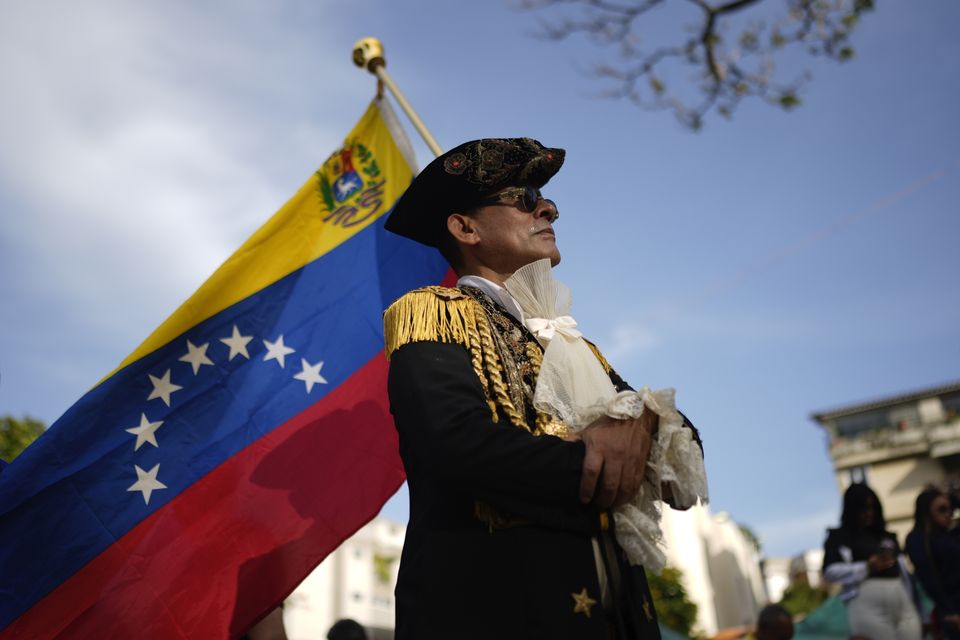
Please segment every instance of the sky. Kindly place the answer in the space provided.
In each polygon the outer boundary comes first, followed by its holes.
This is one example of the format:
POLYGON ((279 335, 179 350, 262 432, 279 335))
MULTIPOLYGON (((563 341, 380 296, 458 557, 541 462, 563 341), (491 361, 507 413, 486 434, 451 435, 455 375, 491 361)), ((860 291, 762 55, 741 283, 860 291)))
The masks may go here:
MULTIPOLYGON (((857 55, 845 65, 793 53, 781 59, 782 69, 810 71, 800 108, 788 113, 759 101, 743 103, 730 122, 712 114, 698 134, 683 128, 669 112, 643 111, 626 102, 597 97, 605 86, 585 72, 592 63, 615 60, 616 52, 581 36, 550 43, 532 35, 549 11, 520 11, 515 2, 432 0, 138 2, 41 0, 0 6, 0 415, 53 421, 128 354, 215 270, 338 146, 374 96, 375 80, 349 60, 354 41, 371 34, 384 42, 388 70, 444 149, 478 137, 528 136, 568 151, 565 166, 544 190, 562 212, 556 228, 563 259, 556 276, 572 287, 577 322, 632 386, 675 387, 678 404, 703 433, 712 508, 757 531, 767 555, 790 555, 822 545, 825 528, 838 522, 840 498, 823 435, 810 413, 960 380, 960 216, 960 129, 955 121, 960 94, 959 4, 945 0, 880 2, 852 36, 857 55)), ((385 507, 383 515, 405 521, 406 495, 402 492, 385 507)), ((408 125, 421 167, 433 156, 408 125)))

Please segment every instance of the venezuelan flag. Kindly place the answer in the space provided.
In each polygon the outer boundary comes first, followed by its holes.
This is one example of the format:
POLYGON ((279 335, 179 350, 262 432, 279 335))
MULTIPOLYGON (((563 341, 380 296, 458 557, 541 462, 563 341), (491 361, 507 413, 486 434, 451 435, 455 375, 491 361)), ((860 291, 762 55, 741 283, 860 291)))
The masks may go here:
POLYGON ((441 282, 448 268, 436 252, 383 231, 383 219, 412 178, 409 145, 386 101, 375 100, 342 145, 284 206, 214 273, 212 277, 113 372, 82 398, 0 475, 0 638, 98 637, 220 638, 238 636, 279 603, 328 553, 375 514, 405 479, 385 394, 386 362, 383 356, 382 310, 411 288, 441 282))

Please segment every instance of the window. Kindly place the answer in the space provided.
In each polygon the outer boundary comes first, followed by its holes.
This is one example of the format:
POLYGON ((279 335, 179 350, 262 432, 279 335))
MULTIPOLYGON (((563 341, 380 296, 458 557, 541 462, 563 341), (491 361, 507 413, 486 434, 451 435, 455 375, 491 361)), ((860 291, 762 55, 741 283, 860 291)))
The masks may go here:
POLYGON ((960 391, 957 391, 941 396, 941 401, 948 420, 954 419, 960 415, 960 391))
POLYGON ((848 469, 848 485, 857 483, 868 484, 868 466, 859 466, 848 469))

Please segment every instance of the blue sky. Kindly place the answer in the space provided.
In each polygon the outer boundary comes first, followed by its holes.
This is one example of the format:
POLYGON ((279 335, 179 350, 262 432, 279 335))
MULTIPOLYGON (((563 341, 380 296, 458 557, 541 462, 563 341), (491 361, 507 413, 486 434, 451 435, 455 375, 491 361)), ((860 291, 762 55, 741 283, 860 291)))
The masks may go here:
MULTIPOLYGON (((5 4, 0 10, 0 141, 0 414, 31 415, 51 423, 156 327, 335 150, 373 96, 374 79, 350 64, 351 46, 362 35, 383 39, 390 72, 445 149, 478 136, 530 136, 568 150, 566 165, 546 190, 563 212, 556 231, 564 259, 557 273, 574 291, 574 316, 632 385, 676 386, 679 404, 704 433, 714 509, 756 529, 771 555, 791 554, 822 544, 824 528, 837 522, 839 499, 822 432, 808 417, 814 411, 960 379, 960 251, 960 128, 955 124, 960 87, 960 43, 953 32, 960 6, 948 0, 879 3, 854 35, 857 58, 844 65, 789 55, 781 64, 813 72, 800 109, 788 114, 760 103, 744 103, 731 122, 710 116, 702 133, 689 133, 669 113, 639 111, 628 103, 595 98, 602 86, 581 70, 613 54, 581 37, 553 44, 530 37, 540 17, 503 2, 421 1, 136 3, 100 0, 81 4, 57 1, 5 4)), ((385 514, 404 519, 404 496, 389 503, 385 514)), ((421 141, 413 139, 421 165, 432 157, 421 141)))

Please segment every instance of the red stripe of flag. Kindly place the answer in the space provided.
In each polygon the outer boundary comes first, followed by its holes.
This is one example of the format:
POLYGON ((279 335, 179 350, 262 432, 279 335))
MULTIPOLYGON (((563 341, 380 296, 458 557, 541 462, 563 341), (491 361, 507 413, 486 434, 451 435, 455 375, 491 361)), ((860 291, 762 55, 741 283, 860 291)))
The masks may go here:
POLYGON ((317 404, 256 441, 206 475, 161 510, 153 514, 0 632, 0 638, 115 637, 214 638, 242 635, 295 587, 322 559, 372 517, 403 482, 404 476, 386 396, 387 361, 379 354, 317 404))

